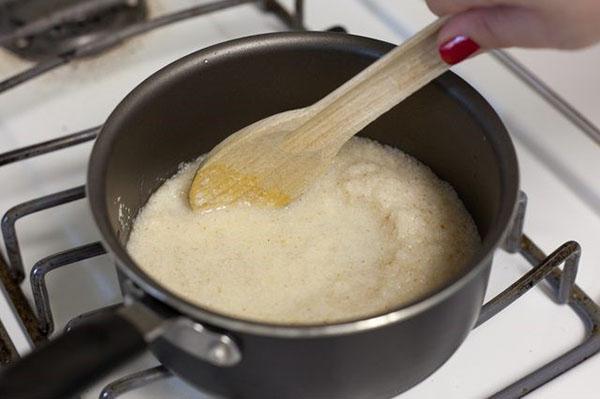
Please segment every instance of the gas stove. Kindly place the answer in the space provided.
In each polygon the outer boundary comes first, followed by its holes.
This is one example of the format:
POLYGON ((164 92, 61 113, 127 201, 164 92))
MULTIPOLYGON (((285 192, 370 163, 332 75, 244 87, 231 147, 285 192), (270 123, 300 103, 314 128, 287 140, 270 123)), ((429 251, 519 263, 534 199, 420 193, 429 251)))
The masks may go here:
MULTIPOLYGON (((230 39, 260 33, 293 29, 345 29, 353 33, 398 43, 433 18, 422 1, 350 0, 313 1, 85 0, 0 0, 0 75, 0 182, 4 188, 0 198, 5 255, 0 270, 4 296, 0 299, 0 360, 8 363, 54 334, 85 320, 85 315, 122 302, 114 268, 98 242, 99 236, 87 209, 84 187, 87 157, 99 127, 116 104, 137 84, 163 66, 195 50, 230 39)), ((565 397, 596 398, 594 379, 600 370, 600 355, 584 360, 600 350, 599 324, 600 280, 600 249, 595 241, 600 234, 599 135, 600 83, 594 75, 600 65, 600 47, 569 55, 543 51, 491 52, 454 69, 492 103, 511 132, 519 157, 523 190, 529 199, 521 201, 526 237, 517 228, 495 260, 486 300, 497 298, 483 309, 479 325, 451 359, 433 375, 400 398, 445 397, 453 398, 518 397, 536 388, 529 397, 560 398, 565 397), (564 69, 579 73, 565 76, 564 69), (578 288, 571 286, 575 273, 578 288), (564 264, 562 274, 555 268, 564 264)), ((149 353, 115 372, 83 394, 83 398, 116 398, 207 397, 168 372, 149 353)))

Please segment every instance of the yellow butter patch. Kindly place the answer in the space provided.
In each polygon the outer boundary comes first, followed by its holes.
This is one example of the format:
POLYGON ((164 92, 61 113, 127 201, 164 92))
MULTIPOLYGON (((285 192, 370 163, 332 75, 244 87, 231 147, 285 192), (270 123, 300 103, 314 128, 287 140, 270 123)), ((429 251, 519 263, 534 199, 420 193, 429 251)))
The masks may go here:
POLYGON ((247 203, 251 205, 258 205, 276 207, 282 207, 288 205, 291 201, 291 196, 279 189, 265 187, 257 176, 242 172, 226 165, 217 163, 208 165, 199 169, 192 183, 188 199, 192 209, 214 210, 236 203, 247 203))

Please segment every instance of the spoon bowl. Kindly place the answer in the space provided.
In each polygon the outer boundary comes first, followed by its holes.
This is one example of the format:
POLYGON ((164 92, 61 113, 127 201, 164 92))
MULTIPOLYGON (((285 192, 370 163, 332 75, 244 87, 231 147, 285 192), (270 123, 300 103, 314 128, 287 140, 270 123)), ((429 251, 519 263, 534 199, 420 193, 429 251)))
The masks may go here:
POLYGON ((188 195, 189 205, 195 210, 213 210, 237 203, 247 203, 252 205, 282 207, 299 197, 328 167, 343 144, 369 124, 447 70, 449 66, 440 58, 437 46, 437 34, 446 18, 440 18, 423 29, 409 39, 324 98, 311 106, 281 113, 259 121, 236 132, 214 148, 200 166, 195 176, 188 195))

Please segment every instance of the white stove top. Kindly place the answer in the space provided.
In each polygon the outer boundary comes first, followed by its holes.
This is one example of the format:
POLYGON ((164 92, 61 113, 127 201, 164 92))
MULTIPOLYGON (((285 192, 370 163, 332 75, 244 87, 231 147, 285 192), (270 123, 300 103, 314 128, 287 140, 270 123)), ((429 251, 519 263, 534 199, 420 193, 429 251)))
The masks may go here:
MULTIPOLYGON (((525 230, 547 253, 568 240, 576 240, 584 248, 577 282, 595 301, 600 302, 600 248, 597 244, 600 230, 600 148, 491 57, 485 54, 456 68, 457 72, 478 89, 497 109, 511 132, 519 157, 523 190, 530 196, 525 230)), ((138 83, 163 66, 195 50, 236 37, 284 29, 279 20, 248 5, 173 25, 136 38, 102 56, 68 65, 0 95, 0 153, 101 124, 117 103, 138 83)), ((583 337, 583 326, 571 308, 556 305, 537 287, 499 315, 473 332, 450 360, 430 378, 403 395, 403 399, 428 397, 479 398, 493 393, 576 345, 583 337)), ((353 33, 398 42, 433 18, 421 0, 333 0, 325 1, 307 0, 307 25, 317 30, 340 24, 353 33)), ((0 212, 26 200, 83 184, 90 143, 8 166, 0 169, 0 212)), ((583 52, 564 54, 546 51, 510 51, 595 122, 600 125, 600 79, 595 75, 600 67, 600 46, 583 52)), ((50 273, 48 287, 58 332, 74 316, 121 300, 113 267, 103 256, 50 273)), ((37 260, 59 251, 99 240, 98 235, 83 200, 24 218, 17 226, 27 272, 37 260)), ((531 394, 531 398, 598 397, 595 381, 600 370, 600 355, 587 361, 531 394)), ((529 269, 523 259, 498 251, 491 278, 487 298, 500 292, 529 269)), ((195 398, 203 396, 174 377, 124 395, 125 398, 195 398)), ((97 398, 102 386, 122 376, 158 364, 149 354, 110 375, 86 394, 84 398, 97 398)), ((0 297, 0 316, 22 354, 30 347, 5 301, 0 297)), ((28 65, 0 51, 0 79, 13 74, 28 65)), ((154 14, 199 3, 193 0, 149 0, 154 14)))

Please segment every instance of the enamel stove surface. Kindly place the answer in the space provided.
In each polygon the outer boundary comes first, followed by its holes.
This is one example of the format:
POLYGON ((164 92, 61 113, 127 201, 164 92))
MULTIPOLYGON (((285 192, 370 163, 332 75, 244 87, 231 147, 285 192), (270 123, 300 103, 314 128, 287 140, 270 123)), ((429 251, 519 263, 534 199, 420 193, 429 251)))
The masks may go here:
MULTIPOLYGON (((600 188, 600 147, 586 136, 490 55, 482 55, 454 69, 482 93, 498 111, 511 132, 519 157, 523 191, 529 195, 524 231, 548 253, 569 239, 579 241, 583 250, 577 282, 596 302, 600 301, 600 188)), ((236 37, 286 29, 280 21, 252 5, 243 5, 232 9, 188 20, 137 37, 99 56, 73 62, 0 95, 0 153, 99 125, 122 98, 141 81, 163 66, 195 50, 236 37)), ((471 334, 453 357, 431 377, 400 397, 405 398, 443 397, 450 398, 477 398, 490 395, 571 348, 583 339, 583 325, 571 308, 554 304, 539 286, 471 334)), ((339 24, 350 32, 398 43, 433 18, 420 0, 340 0, 310 1, 306 1, 306 24, 313 29, 325 29, 339 24)), ((23 201, 83 184, 91 143, 68 149, 4 167, 0 170, 0 209, 2 213, 23 201)), ((114 269, 107 256, 101 256, 56 271, 48 276, 47 284, 57 331, 61 331, 66 322, 79 314, 121 301, 114 269)), ((600 47, 568 55, 544 51, 510 51, 595 123, 600 125, 600 82, 594 74, 600 67, 600 47), (569 75, 561 71, 577 71, 569 75)), ((23 218, 17 224, 26 272, 40 259, 62 250, 97 241, 99 237, 84 199, 23 218)), ((596 377, 600 371, 600 356, 595 356, 532 393, 531 398, 597 398, 596 377)), ((491 298, 528 271, 529 267, 522 258, 499 251, 493 267, 487 297, 491 298)), ((125 394, 123 398, 196 398, 205 396, 172 376, 125 394)), ((145 355, 111 375, 84 394, 83 398, 96 398, 105 385, 123 376, 158 365, 152 355, 145 355)), ((20 352, 25 353, 30 347, 7 302, 0 297, 0 316, 20 352)), ((150 14, 155 15, 200 3, 196 0, 149 0, 150 14)), ((0 51, 0 80, 30 65, 0 51)))

